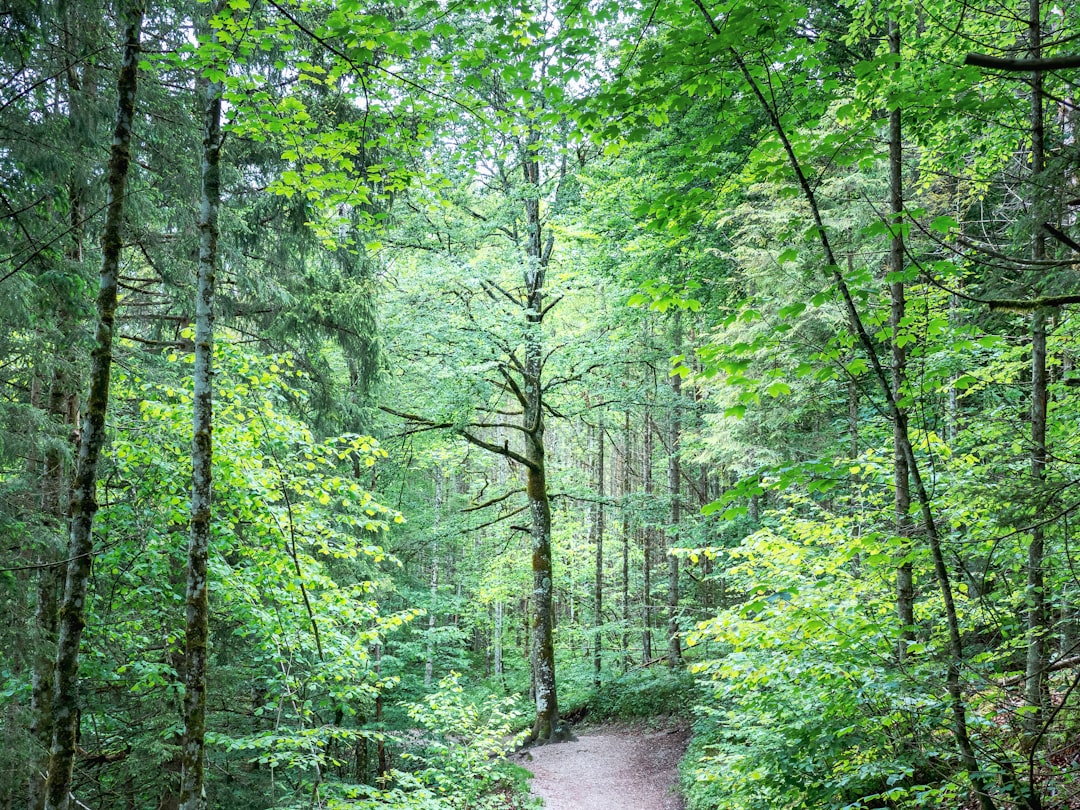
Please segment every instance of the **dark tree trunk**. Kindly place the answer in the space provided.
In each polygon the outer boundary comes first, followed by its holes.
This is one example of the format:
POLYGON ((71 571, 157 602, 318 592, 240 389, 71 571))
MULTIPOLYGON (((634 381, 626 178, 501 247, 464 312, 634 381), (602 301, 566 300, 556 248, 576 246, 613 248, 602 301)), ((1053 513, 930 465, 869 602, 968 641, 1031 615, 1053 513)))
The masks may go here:
MULTIPOLYGON (((889 268, 893 276, 889 284, 891 300, 890 318, 892 391, 903 420, 893 420, 894 455, 893 462, 894 494, 894 529, 898 537, 911 537, 909 469, 903 447, 906 436, 906 409, 902 405, 906 380, 906 351, 899 338, 906 309, 905 288, 901 277, 905 262, 905 249, 901 226, 904 214, 903 179, 902 113, 899 107, 889 113, 890 224, 893 229, 890 245, 889 268)), ((914 640, 914 585, 912 564, 906 561, 898 567, 896 577, 897 613, 901 629, 897 654, 903 659, 907 649, 907 643, 914 640)), ((901 43, 899 24, 890 18, 888 30, 890 53, 899 58, 901 43)), ((893 69, 900 69, 898 58, 893 69)))
MULTIPOLYGON (((652 659, 652 599, 651 594, 652 584, 651 580, 652 568, 651 562, 652 554, 652 539, 653 531, 651 522, 647 516, 642 531, 642 538, 644 558, 643 565, 643 657, 642 664, 648 664, 652 659)), ((647 410, 645 416, 643 447, 643 487, 646 505, 651 505, 653 493, 652 458, 654 447, 653 423, 650 414, 647 410)))
MULTIPOLYGON (((671 547, 678 547, 680 540, 681 502, 681 462, 680 455, 681 433, 681 375, 671 375, 672 405, 669 426, 667 472, 670 503, 670 523, 668 563, 668 664, 673 670, 681 665, 682 657, 680 632, 678 622, 679 600, 679 557, 669 552, 671 547)), ((673 354, 680 354, 682 344, 681 313, 675 312, 673 328, 673 354)))
POLYGON ((80 644, 84 623, 85 601, 90 575, 93 550, 92 525, 97 508, 96 495, 98 458, 105 441, 105 421, 108 405, 115 315, 117 303, 119 261, 122 248, 122 223, 129 166, 143 9, 139 2, 125 9, 123 57, 118 82, 117 113, 107 174, 108 188, 105 225, 102 237, 102 262, 97 303, 98 320, 92 357, 86 421, 81 435, 77 470, 72 491, 72 515, 65 586, 61 605, 54 682, 54 722, 45 800, 45 810, 68 810, 74 764, 78 711, 78 681, 80 644))
POLYGON ((604 505, 604 434, 602 420, 599 425, 593 428, 596 435, 596 442, 594 450, 593 491, 594 500, 590 527, 595 553, 594 614, 593 667, 594 686, 599 687, 601 680, 602 657, 603 593, 603 577, 604 505))
MULTIPOLYGON (((1031 455, 1030 468, 1033 488, 1036 493, 1036 519, 1028 550, 1026 599, 1027 603, 1027 644, 1025 668, 1025 701, 1029 710, 1024 719, 1025 730, 1031 738, 1039 733, 1047 694, 1046 663, 1046 598, 1044 576, 1045 531, 1038 519, 1045 508, 1042 493, 1048 457, 1046 439, 1048 396, 1047 350, 1047 310, 1040 308, 1032 314, 1032 332, 1031 455)), ((1031 198, 1032 229, 1031 255, 1035 266, 1046 258, 1046 244, 1042 224, 1045 220, 1042 185, 1045 162, 1043 75, 1036 70, 1031 77, 1031 198)), ((1029 46, 1031 59, 1039 59, 1042 55, 1041 0, 1029 0, 1029 46)))
POLYGON ((624 417, 621 480, 622 523, 621 527, 622 541, 621 581, 622 589, 621 599, 622 609, 622 645, 624 652, 622 669, 626 672, 632 664, 630 653, 630 586, 629 582, 630 570, 630 550, 631 526, 628 501, 630 490, 632 449, 630 423, 630 414, 628 409, 624 417))

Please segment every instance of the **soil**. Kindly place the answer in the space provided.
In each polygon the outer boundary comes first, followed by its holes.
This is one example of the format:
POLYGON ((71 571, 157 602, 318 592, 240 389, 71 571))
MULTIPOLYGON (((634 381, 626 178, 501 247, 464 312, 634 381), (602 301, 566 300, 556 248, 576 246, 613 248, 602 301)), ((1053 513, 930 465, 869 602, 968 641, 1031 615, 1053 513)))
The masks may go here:
POLYGON ((684 727, 659 731, 641 726, 614 726, 608 725, 575 731, 576 740, 530 748, 518 756, 520 764, 535 774, 531 793, 544 799, 544 810, 683 810, 683 802, 676 792, 678 762, 685 752, 689 733, 684 727))

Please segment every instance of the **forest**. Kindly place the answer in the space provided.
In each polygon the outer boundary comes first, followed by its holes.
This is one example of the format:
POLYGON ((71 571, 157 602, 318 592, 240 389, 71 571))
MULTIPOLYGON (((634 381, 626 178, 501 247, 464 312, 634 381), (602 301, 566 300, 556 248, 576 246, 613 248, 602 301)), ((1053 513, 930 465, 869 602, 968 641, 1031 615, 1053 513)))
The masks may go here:
POLYGON ((1080 514, 1080 109, 1080 3, 946 0, 372 0, 6 0, 0 7, 0 781, 2 810, 488 809, 532 807, 508 749, 562 741, 582 719, 678 718, 693 730, 679 777, 688 810, 1080 808, 1080 514))

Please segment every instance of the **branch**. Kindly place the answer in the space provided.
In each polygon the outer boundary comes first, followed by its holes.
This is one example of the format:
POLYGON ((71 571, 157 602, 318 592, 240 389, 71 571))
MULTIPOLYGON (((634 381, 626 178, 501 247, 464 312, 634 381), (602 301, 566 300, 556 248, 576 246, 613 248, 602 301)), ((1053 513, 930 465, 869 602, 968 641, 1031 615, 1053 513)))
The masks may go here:
POLYGON ((496 504, 509 498, 516 494, 526 491, 522 488, 511 490, 500 496, 491 499, 482 503, 463 508, 460 511, 464 513, 476 511, 483 509, 496 504))
MULTIPOLYGON (((526 504, 505 514, 499 516, 489 521, 463 529, 464 532, 474 532, 508 519, 528 509, 530 505, 526 504)), ((522 527, 511 526, 512 529, 517 529, 522 527)))
POLYGON ((499 373, 502 375, 510 392, 515 396, 523 408, 527 408, 529 403, 516 381, 505 368, 500 365, 498 368, 499 373))
POLYGON ((542 309, 540 316, 542 320, 544 316, 559 303, 563 300, 564 296, 560 294, 542 309))
POLYGON ((432 429, 448 429, 460 436, 470 443, 487 451, 503 456, 519 463, 531 470, 538 471, 538 465, 517 452, 510 450, 507 444, 500 446, 484 440, 451 422, 444 422, 440 423, 415 414, 404 413, 380 404, 379 409, 384 412, 418 425, 424 425, 432 429))
POLYGON ((965 57, 964 64, 1009 72, 1025 72, 1048 71, 1080 68, 1080 55, 1066 55, 1055 57, 1024 59, 1019 59, 991 56, 983 54, 970 53, 965 57))
POLYGON ((1077 253, 1080 253, 1080 245, 1066 234, 1049 223, 1044 223, 1042 228, 1058 241, 1067 246, 1077 253))
POLYGON ((993 310, 1005 310, 1017 312, 1028 312, 1046 308, 1051 308, 1073 304, 1080 304, 1080 293, 1057 296, 1049 296, 1032 299, 992 299, 980 301, 993 310))
MULTIPOLYGON (((1076 655, 1059 660, 1045 666, 1042 671, 1046 673, 1054 672, 1080 665, 1080 655, 1076 655)), ((1006 687, 1015 686, 1025 681, 1027 677, 1025 673, 1001 680, 1001 686, 1006 687)))

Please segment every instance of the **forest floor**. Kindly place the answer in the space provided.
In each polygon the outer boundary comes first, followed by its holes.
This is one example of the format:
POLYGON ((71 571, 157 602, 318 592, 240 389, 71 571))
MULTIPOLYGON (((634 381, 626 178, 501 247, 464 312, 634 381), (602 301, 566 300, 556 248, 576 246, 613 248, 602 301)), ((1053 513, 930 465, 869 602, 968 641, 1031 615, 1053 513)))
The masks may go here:
POLYGON ((658 730, 642 725, 605 725, 575 730, 576 739, 562 743, 533 747, 514 758, 534 775, 531 793, 544 799, 544 810, 683 810, 683 801, 676 792, 678 763, 685 751, 689 735, 686 728, 658 730))

